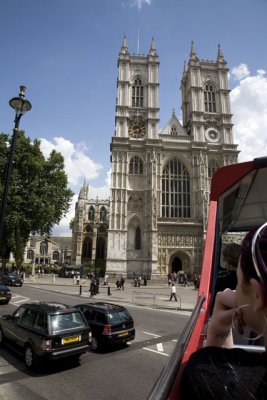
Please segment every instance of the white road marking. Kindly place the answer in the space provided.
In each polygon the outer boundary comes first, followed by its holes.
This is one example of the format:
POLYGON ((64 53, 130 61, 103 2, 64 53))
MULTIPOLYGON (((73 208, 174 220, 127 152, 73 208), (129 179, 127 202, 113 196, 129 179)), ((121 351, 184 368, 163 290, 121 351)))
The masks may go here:
POLYGON ((162 343, 158 343, 157 345, 157 349, 159 352, 163 352, 164 351, 162 343))
POLYGON ((145 331, 142 333, 153 336, 154 338, 158 338, 162 336, 158 335, 157 335, 153 333, 145 332, 145 331))
POLYGON ((25 299, 15 301, 14 304, 16 304, 30 300, 29 298, 23 298, 25 299))
POLYGON ((163 355, 169 357, 169 355, 165 353, 161 352, 151 349, 144 347, 142 348, 145 350, 146 350, 157 353, 158 354, 163 355))

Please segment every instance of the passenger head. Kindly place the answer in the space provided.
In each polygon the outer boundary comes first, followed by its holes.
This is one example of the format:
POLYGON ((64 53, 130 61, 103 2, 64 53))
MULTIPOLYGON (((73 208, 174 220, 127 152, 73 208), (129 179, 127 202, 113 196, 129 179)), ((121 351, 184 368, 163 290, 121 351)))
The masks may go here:
POLYGON ((242 271, 244 282, 245 284, 250 282, 250 279, 255 278, 260 284, 267 304, 267 222, 260 227, 249 232, 244 239, 241 246, 240 267, 242 271))
POLYGON ((230 266, 236 269, 237 268, 241 250, 241 245, 240 245, 236 243, 230 243, 225 246, 222 253, 223 260, 226 264, 226 268, 230 266))

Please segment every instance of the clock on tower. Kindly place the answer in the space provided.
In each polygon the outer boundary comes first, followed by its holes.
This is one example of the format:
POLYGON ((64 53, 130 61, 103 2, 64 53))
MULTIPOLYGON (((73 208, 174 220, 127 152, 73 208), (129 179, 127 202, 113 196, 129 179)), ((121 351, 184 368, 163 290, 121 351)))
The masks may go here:
POLYGON ((129 119, 129 136, 133 138, 142 138, 146 133, 146 124, 144 119, 143 116, 139 115, 136 115, 129 119))

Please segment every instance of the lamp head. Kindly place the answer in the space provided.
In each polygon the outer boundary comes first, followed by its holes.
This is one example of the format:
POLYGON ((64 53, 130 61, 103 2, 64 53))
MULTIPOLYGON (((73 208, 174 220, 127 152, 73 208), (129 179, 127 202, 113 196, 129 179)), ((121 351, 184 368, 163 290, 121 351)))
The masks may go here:
POLYGON ((26 88, 23 84, 22 86, 21 84, 20 89, 19 97, 15 97, 13 98, 9 101, 9 105, 14 109, 15 109, 16 113, 17 116, 22 115, 26 112, 30 110, 32 107, 30 102, 26 99, 25 98, 25 92, 26 88))

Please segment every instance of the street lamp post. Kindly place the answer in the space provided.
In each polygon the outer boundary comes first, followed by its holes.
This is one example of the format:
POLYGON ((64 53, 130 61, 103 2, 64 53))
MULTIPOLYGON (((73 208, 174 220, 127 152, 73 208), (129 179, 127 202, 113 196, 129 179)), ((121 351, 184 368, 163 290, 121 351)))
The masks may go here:
POLYGON ((26 86, 20 86, 20 92, 18 97, 14 97, 9 101, 9 105, 14 109, 16 113, 14 122, 15 122, 10 150, 9 155, 7 168, 6 172, 3 192, 1 208, 0 213, 0 252, 1 250, 2 240, 3 234, 4 220, 7 202, 8 189, 9 187, 12 170, 13 161, 18 133, 19 131, 19 125, 20 119, 24 113, 30 110, 32 106, 30 102, 25 98, 25 92, 26 86))

